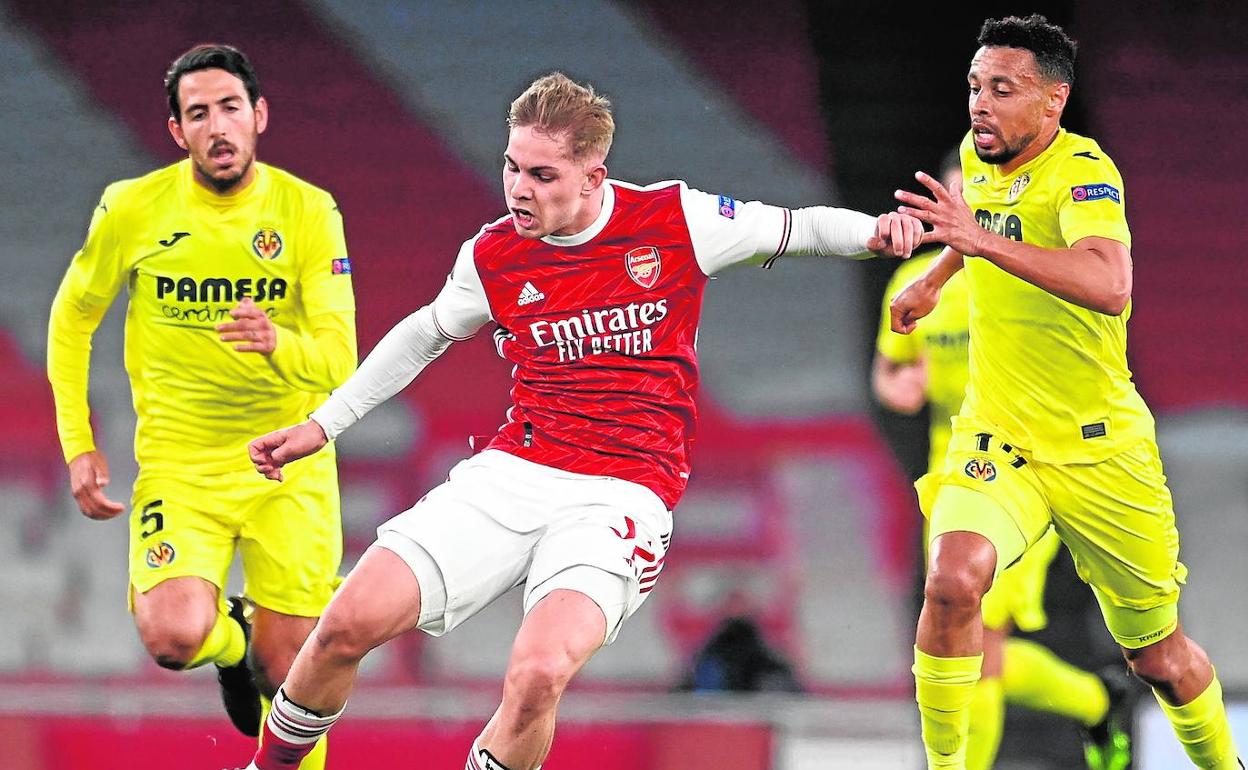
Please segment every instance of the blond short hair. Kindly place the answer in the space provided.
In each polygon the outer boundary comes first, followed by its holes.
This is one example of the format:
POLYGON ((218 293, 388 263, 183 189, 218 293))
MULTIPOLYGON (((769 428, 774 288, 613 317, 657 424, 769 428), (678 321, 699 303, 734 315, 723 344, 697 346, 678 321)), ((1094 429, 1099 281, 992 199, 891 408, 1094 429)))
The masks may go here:
POLYGON ((509 128, 532 127, 537 131, 552 136, 566 133, 573 159, 578 161, 593 156, 606 157, 613 141, 614 123, 609 100, 595 92, 592 86, 578 84, 560 72, 555 72, 535 80, 511 105, 507 121, 509 128))

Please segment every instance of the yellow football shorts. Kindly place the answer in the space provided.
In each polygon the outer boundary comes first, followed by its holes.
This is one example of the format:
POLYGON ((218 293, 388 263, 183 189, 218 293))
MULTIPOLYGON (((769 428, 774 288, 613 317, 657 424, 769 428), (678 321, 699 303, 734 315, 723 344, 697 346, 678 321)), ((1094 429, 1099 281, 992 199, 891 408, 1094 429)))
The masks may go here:
POLYGON ((267 480, 251 469, 210 476, 177 475, 166 471, 141 473, 135 484, 130 519, 130 580, 133 590, 144 593, 168 578, 197 576, 223 589, 236 548, 241 554, 245 582, 244 593, 262 607, 287 615, 318 617, 335 590, 342 551, 342 540, 337 472, 333 447, 284 467, 284 482, 267 480))
POLYGON ((1092 586, 1109 630, 1123 648, 1140 648, 1166 637, 1177 627, 1177 600, 1187 570, 1178 559, 1179 540, 1171 499, 1155 442, 1148 438, 1106 460, 1090 464, 1052 465, 1037 462, 988 425, 956 417, 954 434, 942 471, 922 477, 916 485, 922 509, 929 518, 929 542, 949 531, 972 531, 984 535, 997 548, 997 574, 1014 564, 1052 528, 1071 551, 1080 578, 1092 586))
POLYGON ((1002 630, 1010 626, 1025 632, 1034 632, 1047 626, 1047 615, 1044 609, 1044 596, 1048 570, 1060 547, 1061 541, 1051 528, 1012 565, 1000 573, 983 599, 981 608, 985 627, 996 630, 1002 630))

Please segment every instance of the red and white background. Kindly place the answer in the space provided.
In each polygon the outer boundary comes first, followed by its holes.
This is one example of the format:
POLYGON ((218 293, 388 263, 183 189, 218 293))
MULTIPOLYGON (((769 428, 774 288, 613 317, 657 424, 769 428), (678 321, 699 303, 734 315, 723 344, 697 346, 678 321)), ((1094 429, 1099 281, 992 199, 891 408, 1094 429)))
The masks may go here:
MULTIPOLYGON (((558 68, 613 97, 619 129, 609 166, 613 176, 642 184, 679 176, 702 190, 793 206, 828 202, 882 208, 905 175, 864 192, 864 171, 892 163, 909 136, 932 131, 906 94, 931 82, 921 99, 957 108, 928 144, 951 146, 961 135, 962 80, 977 23, 925 42, 957 48, 949 71, 924 73, 922 45, 891 52, 878 18, 847 3, 609 3, 435 3, 364 0, 180 3, 0 0, 0 157, 0 570, 0 765, 11 770, 136 767, 219 768, 244 759, 248 745, 220 715, 211 674, 171 675, 146 660, 125 610, 125 525, 85 521, 69 496, 42 365, 50 299, 104 185, 178 158, 166 131, 162 72, 175 55, 198 41, 232 42, 252 56, 273 111, 260 156, 334 192, 344 214, 358 300, 361 351, 438 290, 462 241, 502 212, 498 183, 507 102, 533 77, 558 68)), ((855 263, 786 260, 771 272, 738 268, 708 285, 700 345, 704 384, 694 472, 659 589, 612 646, 593 661, 567 700, 550 768, 914 768, 918 754, 909 672, 916 517, 904 476, 867 414, 865 361, 878 301, 878 275, 855 263), (807 695, 740 698, 667 694, 701 641, 727 611, 753 614, 772 645, 794 663, 807 695)), ((1142 391, 1159 412, 1159 429, 1193 574, 1184 623, 1209 649, 1230 692, 1248 693, 1247 617, 1226 610, 1247 580, 1248 375, 1241 350, 1248 331, 1238 203, 1248 164, 1231 139, 1243 121, 1248 58, 1227 41, 1248 30, 1242 13, 1218 18, 1055 4, 1078 40, 1086 126, 1116 158, 1126 179, 1137 261, 1132 361, 1142 391)), ((335 742, 330 767, 455 767, 494 704, 519 604, 508 596, 446 640, 404 639, 373 655, 335 742)), ((472 435, 496 428, 507 404, 508 370, 485 338, 456 345, 415 384, 340 442, 348 562, 371 541, 374 526, 440 480, 472 435)), ((129 499, 133 416, 121 361, 119 312, 97 334, 91 382, 98 434, 113 464, 112 496, 129 499)))

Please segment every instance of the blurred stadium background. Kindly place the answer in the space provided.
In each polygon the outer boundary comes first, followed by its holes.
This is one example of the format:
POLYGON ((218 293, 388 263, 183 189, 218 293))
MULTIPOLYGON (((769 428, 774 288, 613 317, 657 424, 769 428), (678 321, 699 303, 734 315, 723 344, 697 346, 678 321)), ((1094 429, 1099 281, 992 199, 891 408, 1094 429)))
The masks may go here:
MULTIPOLYGON (((334 192, 344 213, 355 273, 362 352, 439 288, 460 242, 502 211, 497 182, 506 104, 534 76, 558 68, 611 96, 620 128, 609 165, 614 177, 644 183, 677 176, 704 190, 789 205, 831 202, 871 211, 892 208, 891 192, 919 168, 930 170, 965 131, 964 74, 983 17, 1043 10, 1082 43, 1069 127, 1094 135, 1125 175, 1137 270, 1131 353, 1139 387, 1155 410, 1191 573, 1183 622, 1208 649, 1233 700, 1241 746, 1248 745, 1248 611, 1248 386, 1244 198, 1248 161, 1240 146, 1248 113, 1248 14, 1233 2, 1000 4, 906 11, 900 4, 771 0, 767 3, 554 1, 238 0, 175 3, 0 0, 0 270, 0 766, 7 770, 234 767, 249 753, 220 712, 211 672, 171 675, 146 660, 125 610, 125 524, 87 522, 70 498, 42 367, 49 301, 105 184, 177 159, 166 131, 162 74, 171 59, 197 41, 232 42, 252 57, 273 112, 259 155, 334 192)), ((755 770, 919 767, 920 756, 909 666, 917 570, 917 517, 906 481, 924 456, 922 424, 875 414, 865 384, 879 298, 891 264, 788 262, 773 272, 734 271, 710 285, 702 332, 702 425, 692 485, 677 514, 677 537, 662 588, 583 675, 568 698, 550 767, 755 770), (753 616, 771 647, 793 664, 804 694, 672 694, 697 649, 724 616, 753 616)), ((408 637, 375 653, 331 750, 331 768, 459 767, 467 744, 492 709, 519 607, 509 596, 445 641, 408 637)), ((495 427, 506 405, 508 370, 485 340, 457 345, 412 388, 368 418, 341 442, 348 565, 372 539, 374 526, 441 480, 471 434, 495 427)), ((112 496, 129 499, 133 418, 121 359, 120 302, 96 338, 91 390, 99 435, 113 465, 112 496)), ((1046 642, 1071 660, 1095 667, 1116 654, 1065 553, 1051 578, 1046 642)), ((1011 714, 999 767, 1015 770, 1080 767, 1074 728, 1030 714, 1011 714)), ((1168 729, 1145 701, 1139 714, 1140 770, 1184 767, 1168 729)))

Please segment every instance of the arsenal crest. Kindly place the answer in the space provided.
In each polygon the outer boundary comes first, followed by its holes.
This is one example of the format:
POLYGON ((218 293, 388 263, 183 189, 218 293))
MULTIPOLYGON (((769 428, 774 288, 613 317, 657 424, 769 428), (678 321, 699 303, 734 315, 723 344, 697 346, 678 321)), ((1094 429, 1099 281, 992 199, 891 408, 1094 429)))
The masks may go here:
POLYGON ((275 229, 266 227, 259 229, 253 238, 252 245, 254 253, 261 259, 272 260, 279 256, 283 248, 283 242, 279 232, 275 229))
POLYGON ((645 289, 653 288, 656 283, 661 271, 661 257, 656 247, 646 246, 631 250, 625 254, 625 262, 626 272, 633 281, 645 289))

